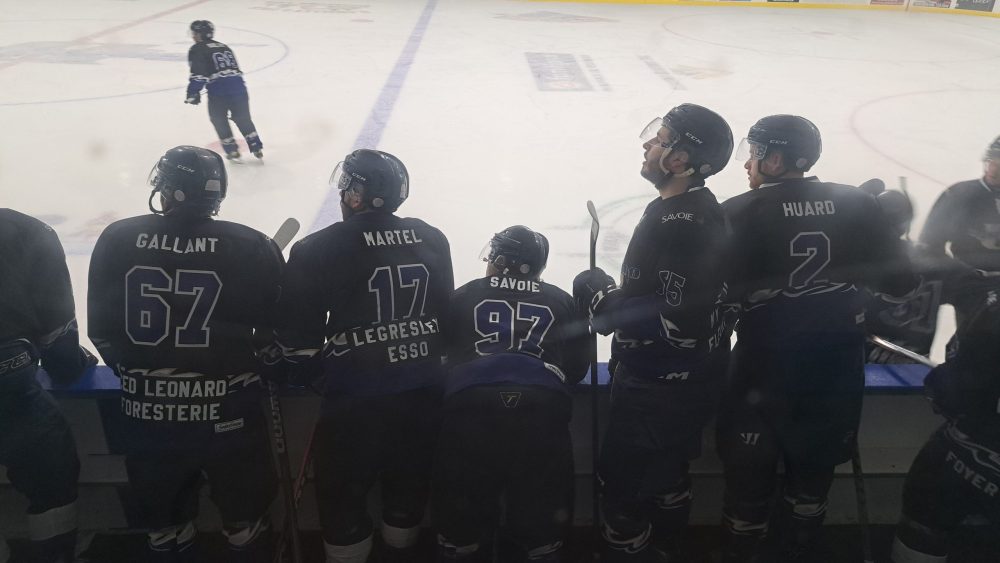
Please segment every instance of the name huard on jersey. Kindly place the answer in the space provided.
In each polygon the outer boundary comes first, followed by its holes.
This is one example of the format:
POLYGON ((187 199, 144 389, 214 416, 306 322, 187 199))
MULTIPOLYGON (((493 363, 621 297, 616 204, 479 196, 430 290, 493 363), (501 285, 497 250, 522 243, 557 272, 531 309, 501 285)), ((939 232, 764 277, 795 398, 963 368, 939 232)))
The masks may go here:
POLYGON ((782 209, 785 217, 799 217, 808 216, 831 215, 836 213, 834 202, 830 200, 823 200, 821 201, 789 202, 782 203, 782 209))
POLYGON ((178 254, 198 253, 205 252, 216 253, 216 245, 219 239, 215 237, 203 237, 185 238, 154 233, 138 233, 135 244, 136 248, 151 250, 159 250, 172 252, 178 254))

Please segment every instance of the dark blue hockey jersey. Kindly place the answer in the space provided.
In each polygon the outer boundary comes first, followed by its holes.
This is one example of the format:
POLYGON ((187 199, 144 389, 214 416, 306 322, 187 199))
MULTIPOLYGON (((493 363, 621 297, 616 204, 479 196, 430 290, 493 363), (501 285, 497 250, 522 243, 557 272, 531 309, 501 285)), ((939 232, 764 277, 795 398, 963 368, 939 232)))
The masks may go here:
POLYGON ((190 75, 187 93, 187 98, 196 97, 204 87, 210 96, 247 96, 243 75, 233 52, 227 45, 214 40, 196 43, 190 47, 188 55, 190 75))
POLYGON ((586 373, 590 353, 589 331, 586 319, 577 309, 571 296, 559 288, 541 281, 502 275, 494 275, 471 281, 455 291, 451 298, 447 325, 448 357, 451 368, 446 389, 449 394, 471 386, 501 384, 539 386, 565 392, 565 385, 580 381, 586 373))
POLYGON ((741 306, 736 330, 741 344, 772 347, 801 346, 833 342, 837 339, 857 340, 864 332, 864 298, 861 287, 896 296, 904 296, 916 286, 904 245, 882 213, 874 197, 852 186, 821 182, 814 177, 781 180, 729 199, 723 205, 732 229, 729 275, 730 300, 741 306))
POLYGON ((280 309, 283 318, 277 335, 287 361, 300 365, 321 354, 327 394, 372 395, 390 394, 442 384, 444 347, 441 326, 454 285, 449 243, 442 232, 422 221, 381 212, 369 212, 351 216, 296 242, 291 251, 282 286, 280 309))
POLYGON ((724 271, 727 235, 723 213, 713 193, 706 187, 696 187, 683 194, 664 199, 658 197, 647 206, 628 246, 621 269, 621 288, 610 292, 597 304, 593 322, 596 329, 603 333, 614 330, 611 359, 625 363, 633 373, 646 377, 657 378, 667 373, 702 367, 726 338, 720 305, 725 292, 724 271))

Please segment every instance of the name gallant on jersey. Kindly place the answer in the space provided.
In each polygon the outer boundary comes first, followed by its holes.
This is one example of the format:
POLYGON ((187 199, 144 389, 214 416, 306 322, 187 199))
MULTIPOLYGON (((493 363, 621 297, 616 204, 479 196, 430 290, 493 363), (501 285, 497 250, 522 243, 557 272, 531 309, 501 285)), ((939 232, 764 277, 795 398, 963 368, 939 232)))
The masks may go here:
POLYGON ((216 252, 216 244, 219 239, 215 237, 203 237, 185 238, 160 234, 138 233, 135 246, 142 249, 161 250, 181 254, 205 252, 212 253, 216 252))
POLYGON ((423 241, 416 232, 415 229, 398 229, 396 230, 387 230, 365 231, 362 232, 366 245, 370 247, 375 246, 383 246, 406 245, 422 243, 423 241))
POLYGON ((518 291, 529 291, 535 293, 541 292, 541 286, 538 281, 521 279, 503 276, 490 276, 490 287, 495 288, 508 289, 518 291))
POLYGON ((830 200, 823 200, 821 201, 789 202, 782 203, 782 207, 785 217, 819 216, 820 215, 832 215, 836 213, 834 202, 830 200))

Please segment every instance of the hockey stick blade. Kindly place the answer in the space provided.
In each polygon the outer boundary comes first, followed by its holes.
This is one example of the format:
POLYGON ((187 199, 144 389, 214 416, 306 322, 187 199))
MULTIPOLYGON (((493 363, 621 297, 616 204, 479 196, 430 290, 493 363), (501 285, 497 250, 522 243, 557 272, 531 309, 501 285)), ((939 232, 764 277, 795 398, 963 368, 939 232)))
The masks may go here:
POLYGON ((874 344, 885 349, 898 354, 916 362, 932 368, 937 366, 938 364, 932 360, 926 357, 888 341, 878 336, 872 336, 869 337, 874 344))
POLYGON ((600 229, 600 225, 596 208, 594 204, 591 200, 586 201, 587 208, 592 220, 590 234, 590 268, 592 269, 596 267, 596 243, 600 229))
POLYGON ((271 238, 278 245, 279 249, 283 251, 299 231, 300 227, 300 223, 294 218, 290 217, 283 222, 279 228, 271 238))

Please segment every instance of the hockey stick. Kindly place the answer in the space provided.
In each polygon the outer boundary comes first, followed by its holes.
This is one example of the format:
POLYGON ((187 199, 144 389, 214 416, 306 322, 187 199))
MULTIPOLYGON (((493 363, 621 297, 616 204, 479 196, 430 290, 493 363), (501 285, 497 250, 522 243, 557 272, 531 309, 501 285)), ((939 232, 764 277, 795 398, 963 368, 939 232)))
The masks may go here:
MULTIPOLYGON (((307 442, 301 462, 299 472, 294 484, 291 496, 293 505, 297 511, 307 478, 308 468, 311 461, 312 451, 312 447, 315 435, 315 425, 307 442)), ((282 563, 282 561, 287 543, 286 538, 291 533, 294 537, 298 537, 297 520, 295 521, 296 527, 293 528, 291 519, 287 519, 277 539, 277 550, 272 563, 282 563)))
POLYGON ((936 362, 924 356, 902 347, 884 339, 878 336, 873 335, 868 337, 871 342, 878 346, 907 358, 916 362, 932 368, 937 366, 936 362))
MULTIPOLYGON (((592 421, 592 476, 593 530, 595 545, 600 541, 600 523, 598 462, 599 456, 599 427, 598 412, 599 406, 598 385, 597 350, 597 340, 596 335, 591 328, 591 359, 590 380, 592 421)), ((592 220, 590 234, 589 254, 590 270, 596 269, 596 247, 600 226, 596 208, 592 200, 587 200, 587 208, 592 220)), ((600 549, 595 547, 595 553, 599 553, 600 549)))
POLYGON ((853 454, 851 460, 856 496, 858 517, 861 528, 862 538, 863 559, 864 563, 874 563, 872 552, 871 536, 870 532, 866 490, 864 480, 864 476, 861 464, 859 447, 857 441, 856 435, 853 454))
MULTIPOLYGON (((271 411, 274 447, 277 455, 279 479, 285 501, 286 510, 284 531, 278 545, 275 559, 276 563, 283 557, 287 536, 291 536, 292 558, 293 563, 304 563, 301 541, 298 531, 298 524, 297 503, 293 496, 290 462, 285 437, 286 433, 278 391, 278 386, 273 382, 268 382, 269 404, 271 411), (291 529, 290 535, 284 532, 291 529)), ((297 233, 300 226, 298 221, 293 218, 287 218, 272 238, 282 252, 297 233)))
POLYGON ((300 229, 300 224, 295 218, 287 218, 282 224, 271 238, 276 243, 280 250, 284 251, 284 250, 300 229))

